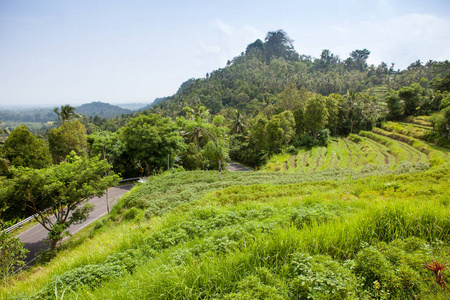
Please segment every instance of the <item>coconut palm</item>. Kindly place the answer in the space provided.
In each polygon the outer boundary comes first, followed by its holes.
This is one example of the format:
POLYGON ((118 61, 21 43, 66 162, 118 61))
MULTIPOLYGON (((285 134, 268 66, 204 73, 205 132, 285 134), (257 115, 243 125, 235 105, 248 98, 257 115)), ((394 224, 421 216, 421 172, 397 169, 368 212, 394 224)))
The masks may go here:
POLYGON ((354 122, 359 118, 361 113, 363 109, 363 106, 361 94, 356 92, 353 90, 348 90, 346 95, 344 97, 343 107, 342 108, 346 114, 346 116, 350 122, 350 133, 353 133, 354 122))
POLYGON ((244 116, 241 112, 240 110, 236 109, 234 114, 231 119, 231 125, 232 127, 230 133, 233 134, 242 134, 244 131, 246 126, 244 122, 244 116))
POLYGON ((80 116, 80 114, 76 114, 75 112, 76 108, 69 105, 63 105, 65 106, 61 106, 61 112, 59 112, 59 108, 54 108, 54 110, 53 110, 58 116, 58 117, 62 124, 63 123, 71 119, 79 118, 80 116))

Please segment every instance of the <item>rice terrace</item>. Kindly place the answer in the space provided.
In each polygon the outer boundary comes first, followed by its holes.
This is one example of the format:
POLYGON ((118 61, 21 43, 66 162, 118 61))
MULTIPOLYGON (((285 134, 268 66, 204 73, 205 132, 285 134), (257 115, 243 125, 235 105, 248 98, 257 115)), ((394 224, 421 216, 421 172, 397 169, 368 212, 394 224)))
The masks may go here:
POLYGON ((393 299, 450 300, 450 53, 450 5, 445 1, 357 1, 285 2, 245 1, 99 1, 0 1, 0 283, 0 299, 16 300, 109 299, 302 300, 393 299))

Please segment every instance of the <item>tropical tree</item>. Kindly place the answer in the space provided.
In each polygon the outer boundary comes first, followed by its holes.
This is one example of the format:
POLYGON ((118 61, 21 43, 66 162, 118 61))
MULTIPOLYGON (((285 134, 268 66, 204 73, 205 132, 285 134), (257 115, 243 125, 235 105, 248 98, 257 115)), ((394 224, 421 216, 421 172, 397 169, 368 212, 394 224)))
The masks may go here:
POLYGON ((82 156, 86 155, 87 151, 87 139, 86 130, 83 124, 78 121, 64 122, 60 127, 50 130, 48 138, 50 152, 51 152, 54 162, 57 163, 63 161, 73 150, 77 155, 82 156))
MULTIPOLYGON (((0 144, 3 144, 7 137, 10 133, 8 129, 9 128, 6 128, 0 127, 0 144)), ((0 121, 0 126, 3 122, 4 121, 0 121)))
POLYGON ((245 130, 246 126, 244 122, 244 116, 240 110, 236 109, 234 114, 232 116, 230 121, 231 129, 230 133, 233 134, 242 134, 245 130))
MULTIPOLYGON (((124 150, 124 144, 119 138, 118 134, 113 133, 106 131, 102 131, 89 135, 87 141, 89 145, 89 157, 100 157, 108 162, 111 166, 115 166, 120 156, 124 150)), ((109 201, 109 197, 108 190, 106 190, 106 196, 107 212, 110 213, 109 201)), ((111 171, 109 168, 105 174, 107 177, 111 171)))
POLYGON ((3 153, 6 159, 14 166, 18 167, 18 166, 34 168, 38 169, 46 167, 52 163, 52 161, 48 146, 42 140, 38 140, 33 134, 29 132, 26 126, 22 125, 12 131, 5 142, 3 149, 3 153))
POLYGON ((374 127, 378 119, 380 119, 382 110, 379 100, 375 97, 365 94, 364 96, 363 94, 364 110, 364 117, 366 118, 370 125, 370 130, 374 127))
POLYGON ((404 114, 405 116, 416 115, 417 111, 420 106, 421 97, 420 96, 421 88, 419 84, 412 84, 410 87, 406 86, 402 88, 398 91, 398 95, 401 100, 403 100, 404 104, 404 114))
POLYGON ((388 112, 387 115, 390 120, 398 120, 403 116, 404 110, 404 104, 398 95, 398 92, 395 91, 391 89, 390 91, 386 93, 385 98, 385 100, 387 104, 387 108, 388 112))
POLYGON ((20 239, 16 237, 12 237, 5 229, 9 225, 6 221, 0 228, 0 276, 4 281, 5 289, 7 285, 7 279, 10 275, 14 274, 14 268, 19 267, 25 265, 24 259, 29 251, 23 247, 23 243, 20 239))
POLYGON ((95 195, 100 197, 107 188, 116 185, 120 178, 112 172, 105 177, 105 173, 112 167, 106 161, 95 158, 79 157, 73 151, 64 162, 39 170, 28 168, 11 168, 12 178, 4 181, 5 187, 0 195, 0 201, 5 204, 6 209, 0 216, 4 219, 10 219, 14 217, 23 217, 32 214, 37 214, 36 220, 48 231, 48 239, 51 245, 50 249, 54 250, 58 242, 62 240, 68 233, 69 225, 84 221, 92 209, 92 205, 86 204, 82 205, 84 201, 95 195))
POLYGON ((322 95, 316 95, 308 101, 306 105, 305 114, 305 127, 311 131, 313 135, 314 141, 316 141, 319 132, 325 127, 328 117, 328 113, 326 105, 326 101, 322 95))
POLYGON ((69 120, 74 119, 80 117, 80 115, 75 113, 76 108, 69 105, 63 105, 65 106, 61 106, 61 111, 58 110, 60 109, 56 107, 53 111, 57 114, 58 118, 61 122, 62 124, 69 120))
POLYGON ((219 176, 219 180, 221 180, 222 168, 223 164, 229 159, 229 150, 228 139, 226 135, 225 127, 213 127, 211 128, 202 128, 202 130, 208 138, 208 142, 205 146, 203 150, 203 154, 206 158, 217 162, 218 166, 219 176))
POLYGON ((363 104, 361 94, 356 92, 353 90, 348 90, 346 95, 344 97, 344 101, 341 108, 344 112, 346 116, 347 121, 350 123, 350 133, 353 133, 354 125, 355 121, 359 123, 361 116, 360 116, 363 109, 363 104))
POLYGON ((167 165, 167 156, 173 162, 177 153, 185 147, 183 140, 179 133, 179 127, 172 121, 168 118, 162 118, 161 115, 153 114, 147 115, 139 115, 135 118, 131 118, 125 127, 120 130, 120 136, 125 145, 125 154, 135 159, 135 161, 143 166, 148 174, 161 169, 167 165))
POLYGON ((273 117, 268 122, 265 131, 266 142, 268 146, 271 153, 279 151, 283 146, 287 146, 295 135, 295 120, 294 116, 292 112, 288 110, 273 117))

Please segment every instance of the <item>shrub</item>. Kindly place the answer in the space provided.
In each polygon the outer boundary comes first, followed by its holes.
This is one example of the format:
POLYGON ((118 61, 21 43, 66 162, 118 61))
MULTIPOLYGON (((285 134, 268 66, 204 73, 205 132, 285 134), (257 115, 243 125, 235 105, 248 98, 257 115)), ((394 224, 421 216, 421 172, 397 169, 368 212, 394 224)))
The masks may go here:
POLYGON ((139 210, 135 207, 131 207, 123 213, 123 218, 126 220, 131 220, 135 218, 139 213, 139 210))
POLYGON ((55 277, 36 294, 34 296, 35 299, 47 298, 58 295, 58 291, 64 291, 59 294, 63 294, 66 290, 75 291, 82 286, 87 286, 91 288, 94 288, 98 286, 104 281, 123 276, 129 272, 131 273, 138 264, 139 254, 136 250, 127 250, 127 251, 108 256, 103 264, 95 264, 87 265, 70 270, 64 273, 60 276, 55 277))
POLYGON ((289 295, 291 299, 343 299, 356 298, 358 291, 359 284, 357 279, 348 268, 344 267, 341 263, 333 260, 330 256, 322 255, 316 255, 312 256, 302 253, 295 253, 292 258, 291 265, 291 270, 293 278, 289 284, 289 295))

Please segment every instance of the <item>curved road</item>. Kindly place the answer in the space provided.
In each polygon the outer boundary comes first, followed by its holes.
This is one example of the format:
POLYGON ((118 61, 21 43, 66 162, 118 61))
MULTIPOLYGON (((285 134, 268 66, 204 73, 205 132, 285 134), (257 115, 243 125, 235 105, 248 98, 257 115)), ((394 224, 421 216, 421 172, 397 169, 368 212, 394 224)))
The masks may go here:
MULTIPOLYGON (((23 242, 25 247, 30 251, 25 260, 26 264, 28 265, 32 264, 41 250, 48 249, 48 245, 44 241, 47 237, 48 232, 42 225, 38 224, 22 233, 17 236, 23 242)), ((101 197, 94 197, 88 202, 95 205, 94 209, 89 215, 87 219, 82 223, 73 225, 69 228, 69 232, 72 234, 78 231, 91 223, 107 213, 106 194, 101 197)), ((130 184, 118 187, 111 188, 108 190, 110 206, 111 207, 123 193, 130 190, 134 186, 130 184)))

